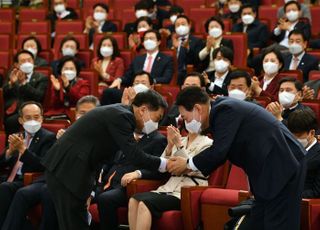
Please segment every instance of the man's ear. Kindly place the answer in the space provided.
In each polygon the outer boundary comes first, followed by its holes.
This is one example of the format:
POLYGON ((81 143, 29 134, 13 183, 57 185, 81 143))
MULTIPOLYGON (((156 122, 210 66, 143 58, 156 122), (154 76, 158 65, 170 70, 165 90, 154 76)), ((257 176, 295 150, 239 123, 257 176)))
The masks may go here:
POLYGON ((20 117, 19 116, 18 121, 22 126, 23 124, 24 123, 22 118, 20 117))

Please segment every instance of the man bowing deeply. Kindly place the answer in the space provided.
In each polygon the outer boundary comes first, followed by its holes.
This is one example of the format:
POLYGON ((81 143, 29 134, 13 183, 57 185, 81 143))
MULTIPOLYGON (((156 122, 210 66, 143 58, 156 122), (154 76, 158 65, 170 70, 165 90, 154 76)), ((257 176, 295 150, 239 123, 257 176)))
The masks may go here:
POLYGON ((251 190, 255 198, 255 204, 251 212, 251 218, 249 222, 249 229, 299 229, 301 195, 304 183, 305 171, 304 159, 305 151, 301 145, 281 122, 277 121, 272 115, 259 106, 230 98, 220 97, 211 105, 211 109, 208 95, 199 88, 189 87, 180 92, 176 101, 181 115, 187 125, 199 126, 203 130, 209 127, 214 137, 214 145, 200 153, 196 156, 187 160, 177 157, 167 162, 168 170, 176 174, 180 174, 188 169, 200 170, 204 175, 208 175, 227 160, 242 168, 248 176, 251 190))
POLYGON ((164 111, 167 105, 162 96, 152 90, 137 94, 131 107, 118 104, 100 107, 89 112, 74 123, 49 151, 46 158, 42 162, 46 168, 47 183, 48 189, 55 205, 60 230, 78 229, 77 230, 89 229, 87 217, 87 211, 86 202, 92 191, 96 172, 104 162, 112 162, 116 152, 122 150, 128 160, 142 168, 163 170, 160 158, 146 154, 138 148, 135 140, 133 134, 135 130, 141 130, 147 135, 158 128, 158 121, 162 118, 164 111))

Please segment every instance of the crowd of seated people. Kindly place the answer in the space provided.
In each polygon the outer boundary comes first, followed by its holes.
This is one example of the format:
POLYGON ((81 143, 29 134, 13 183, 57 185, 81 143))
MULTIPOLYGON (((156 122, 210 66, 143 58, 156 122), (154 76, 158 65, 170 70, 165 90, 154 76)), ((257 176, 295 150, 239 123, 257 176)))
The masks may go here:
MULTIPOLYGON (((38 33, 29 33, 18 42, 12 33, 14 48, 8 52, 9 64, 0 68, 0 79, 3 101, 1 119, 4 128, 6 148, 0 154, 0 229, 21 229, 28 221, 28 210, 41 203, 43 207, 40 229, 57 229, 56 215, 43 178, 23 188, 23 178, 25 172, 44 172, 40 162, 50 147, 67 130, 63 129, 54 134, 43 128, 42 123, 49 119, 71 120, 70 112, 76 107, 76 119, 98 106, 119 103, 130 107, 136 94, 149 90, 169 93, 174 101, 158 124, 154 124, 151 119, 145 121, 145 128, 134 133, 135 140, 146 153, 158 156, 192 156, 213 144, 213 140, 203 134, 197 123, 199 119, 196 105, 191 115, 182 114, 175 102, 175 93, 189 86, 196 86, 207 92, 213 101, 217 96, 223 96, 263 106, 292 132, 308 152, 306 156, 308 167, 303 198, 320 198, 320 191, 317 187, 320 165, 317 160, 320 149, 317 140, 320 116, 303 102, 319 103, 320 79, 310 79, 310 72, 319 71, 319 57, 309 53, 309 48, 320 48, 320 38, 313 35, 313 20, 309 5, 296 0, 280 2, 278 6, 276 26, 259 17, 259 1, 217 0, 207 7, 215 7, 216 13, 200 22, 192 17, 188 6, 175 4, 180 1, 154 0, 132 0, 131 11, 123 11, 113 4, 116 0, 95 2, 88 7, 76 6, 70 0, 51 0, 7 1, 6 5, 16 9, 17 16, 16 35, 19 34, 19 7, 47 9, 46 21, 51 25, 47 41, 49 48, 44 50, 44 42, 38 33), (56 31, 58 23, 80 20, 84 23, 82 33, 65 33, 62 38, 56 31), (238 40, 231 38, 233 34, 245 34, 245 54, 247 66, 239 66, 236 61, 240 55, 238 40), (90 71, 97 78, 95 95, 91 97, 93 81, 83 77, 82 71, 90 71), (193 116, 193 125, 184 121, 184 116, 193 116), (160 126, 165 131, 167 138, 159 133, 160 126), (89 54, 89 59, 83 58, 83 52, 89 54), (2 173, 3 169, 9 169, 8 173, 2 173), (123 35, 120 40, 116 35, 123 35)), ((187 185, 207 185, 207 178, 197 174, 178 177, 137 168, 127 161, 121 152, 117 152, 114 162, 102 165, 96 176, 96 185, 88 202, 88 213, 90 213, 90 204, 97 204, 101 229, 118 229, 117 207, 128 207, 127 185, 135 179, 168 179, 167 183, 154 191, 133 196, 129 203, 129 224, 131 229, 150 229, 154 218, 159 218, 166 210, 180 210, 180 187, 187 185), (193 175, 197 178, 197 184, 192 180, 193 175)))

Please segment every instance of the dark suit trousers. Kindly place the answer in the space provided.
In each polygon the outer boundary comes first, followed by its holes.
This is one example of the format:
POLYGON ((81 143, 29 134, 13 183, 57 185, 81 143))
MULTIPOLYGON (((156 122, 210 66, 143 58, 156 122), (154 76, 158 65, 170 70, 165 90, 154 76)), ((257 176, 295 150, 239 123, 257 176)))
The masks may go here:
POLYGON ((119 188, 117 189, 113 189, 106 191, 102 193, 97 196, 97 203, 99 212, 100 222, 100 229, 103 230, 117 230, 118 228, 118 222, 117 209, 120 207, 126 207, 127 205, 127 196, 125 188, 119 188))
POLYGON ((40 230, 58 230, 58 224, 57 215, 55 209, 54 204, 50 195, 46 183, 41 189, 42 212, 42 218, 40 228, 40 230))
POLYGON ((109 105, 122 102, 121 101, 122 95, 123 94, 122 90, 116 89, 118 88, 108 88, 104 90, 103 93, 101 100, 101 105, 109 105))
POLYGON ((11 203, 7 216, 3 225, 2 230, 14 230, 23 229, 23 226, 25 226, 27 220, 26 217, 29 210, 31 208, 36 205, 40 203, 40 199, 41 188, 43 185, 43 183, 35 183, 19 189, 16 193, 11 203))
POLYGON ((12 201, 16 193, 23 185, 23 181, 15 181, 13 182, 4 182, 0 184, 0 227, 1 229, 5 220, 12 201))
MULTIPOLYGON (((58 220, 59 230, 69 230, 73 229, 82 230, 87 230, 89 229, 86 203, 86 199, 83 200, 77 197, 66 188, 54 175, 47 171, 46 173, 47 183, 48 188, 50 196, 52 197, 57 215, 58 220)), ((80 178, 74 178, 77 179, 82 179, 80 178)))

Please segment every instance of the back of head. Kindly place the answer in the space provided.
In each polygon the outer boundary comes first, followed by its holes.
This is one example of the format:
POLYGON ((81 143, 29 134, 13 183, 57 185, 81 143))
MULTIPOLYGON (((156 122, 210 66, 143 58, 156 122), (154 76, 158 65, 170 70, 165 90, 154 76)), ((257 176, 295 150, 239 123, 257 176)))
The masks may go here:
POLYGON ((317 120, 315 113, 309 108, 305 108, 307 109, 297 110, 296 110, 289 115, 288 122, 288 129, 293 133, 299 133, 308 132, 311 130, 317 130, 318 127, 317 120))
POLYGON ((146 105, 150 111, 156 111, 160 108, 166 109, 168 106, 166 102, 162 96, 158 93, 155 91, 150 89, 150 90, 138 93, 135 97, 132 103, 132 105, 139 107, 143 105, 146 105))
POLYGON ((192 111, 193 108, 195 104, 205 104, 209 103, 210 99, 207 93, 202 90, 201 88, 194 86, 189 86, 191 87, 187 87, 180 91, 178 95, 177 94, 176 105, 178 106, 182 106, 188 111, 192 111))

